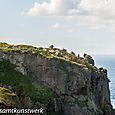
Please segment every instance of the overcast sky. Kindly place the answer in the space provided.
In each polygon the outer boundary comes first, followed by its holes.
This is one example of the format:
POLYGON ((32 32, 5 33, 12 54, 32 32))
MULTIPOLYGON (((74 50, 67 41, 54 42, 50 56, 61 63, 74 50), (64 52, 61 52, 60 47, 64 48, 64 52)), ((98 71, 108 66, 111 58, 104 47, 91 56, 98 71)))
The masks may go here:
POLYGON ((72 50, 76 52, 81 54, 85 52, 91 54, 115 54, 115 0, 0 0, 0 41, 4 41, 10 43, 16 43, 31 44, 37 46, 47 46, 47 48, 50 44, 54 44, 57 47, 65 48, 69 50, 70 51, 72 50))

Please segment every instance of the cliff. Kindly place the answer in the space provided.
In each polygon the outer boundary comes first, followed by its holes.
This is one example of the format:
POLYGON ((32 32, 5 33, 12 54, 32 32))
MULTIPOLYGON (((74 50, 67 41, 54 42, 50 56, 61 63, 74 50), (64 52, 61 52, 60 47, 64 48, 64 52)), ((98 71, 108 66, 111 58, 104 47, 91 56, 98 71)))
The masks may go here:
MULTIPOLYGON (((0 63, 2 69, 0 71, 0 81, 2 85, 0 89, 0 92, 3 96, 3 92, 1 92, 1 88, 2 90, 5 84, 7 89, 9 90, 9 85, 13 90, 17 96, 18 107, 23 107, 27 108, 28 107, 33 108, 42 107, 45 109, 44 113, 50 115, 84 115, 111 115, 112 105, 111 107, 110 97, 109 84, 109 80, 107 76, 107 70, 102 68, 98 68, 94 65, 94 61, 91 56, 85 54, 84 57, 77 56, 74 52, 69 53, 64 49, 53 48, 53 45, 48 48, 36 47, 24 45, 12 45, 5 43, 0 43, 0 63)), ((5 101, 1 101, 1 94, 0 97, 0 103, 5 106, 9 106, 5 101)), ((12 105, 11 103, 11 107, 13 107, 12 105)))

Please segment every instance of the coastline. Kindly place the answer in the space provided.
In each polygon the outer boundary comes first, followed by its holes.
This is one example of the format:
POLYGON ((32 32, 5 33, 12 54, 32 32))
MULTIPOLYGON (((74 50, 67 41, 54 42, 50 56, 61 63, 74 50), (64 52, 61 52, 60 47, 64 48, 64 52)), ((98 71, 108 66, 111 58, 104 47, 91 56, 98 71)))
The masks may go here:
POLYGON ((115 82, 114 78, 115 72, 114 73, 115 69, 115 64, 114 63, 115 55, 93 55, 93 56, 95 60, 96 66, 98 67, 102 67, 107 68, 108 72, 108 76, 110 80, 110 86, 108 87, 110 87, 111 101, 112 104, 114 109, 115 109, 115 98, 114 100, 115 95, 114 97, 115 92, 114 94, 115 90, 114 86, 115 82))

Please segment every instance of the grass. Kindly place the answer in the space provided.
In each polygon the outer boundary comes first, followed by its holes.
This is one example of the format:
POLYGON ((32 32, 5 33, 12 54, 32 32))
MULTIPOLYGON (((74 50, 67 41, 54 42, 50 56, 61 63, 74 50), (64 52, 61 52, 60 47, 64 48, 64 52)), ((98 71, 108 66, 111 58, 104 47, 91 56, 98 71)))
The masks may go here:
POLYGON ((12 65, 11 63, 4 61, 2 62, 0 62, 0 83, 8 85, 13 87, 15 90, 18 96, 22 96, 21 95, 25 96, 29 96, 32 100, 34 102, 38 101, 39 102, 45 104, 47 104, 50 99, 54 97, 54 95, 52 91, 50 89, 43 86, 39 84, 37 85, 39 86, 35 86, 29 78, 28 76, 25 76, 21 74, 21 73, 14 70, 15 66, 16 65, 12 65))
POLYGON ((40 103, 47 104, 48 103, 50 99, 54 98, 56 95, 51 91, 52 90, 44 86, 34 82, 33 84, 35 88, 36 92, 36 96, 34 96, 34 100, 37 101, 39 100, 40 103))
POLYGON ((16 96, 17 95, 13 93, 9 90, 5 88, 1 87, 0 88, 0 103, 4 104, 8 106, 16 107, 17 105, 16 101, 14 99, 16 96))
POLYGON ((80 58, 77 59, 79 60, 73 61, 69 58, 73 56, 72 54, 57 48, 56 47, 56 51, 55 48, 51 50, 50 48, 36 47, 35 47, 28 45, 12 45, 5 43, 0 43, 0 51, 11 51, 26 53, 30 52, 34 54, 38 54, 43 58, 49 59, 56 58, 56 59, 66 61, 67 63, 74 64, 81 67, 88 67, 90 69, 96 69, 88 63, 84 62, 86 60, 82 61, 84 60, 80 60, 82 59, 80 58), (56 54, 57 51, 63 56, 61 57, 56 54), (54 51, 55 53, 52 54, 50 51, 54 51))

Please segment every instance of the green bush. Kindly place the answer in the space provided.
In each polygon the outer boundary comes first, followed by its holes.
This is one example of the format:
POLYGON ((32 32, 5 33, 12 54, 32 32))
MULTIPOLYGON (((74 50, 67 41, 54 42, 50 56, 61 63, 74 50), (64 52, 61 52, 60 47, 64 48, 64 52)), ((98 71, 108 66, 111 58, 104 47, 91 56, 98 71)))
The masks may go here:
POLYGON ((52 98, 54 96, 53 92, 49 89, 41 85, 39 85, 36 87, 29 78, 28 76, 25 76, 15 70, 14 71, 15 65, 12 64, 8 62, 4 61, 2 62, 0 62, 0 83, 12 86, 15 90, 18 96, 24 95, 22 96, 28 96, 34 101, 38 101, 42 103, 47 104, 51 97, 52 98))

